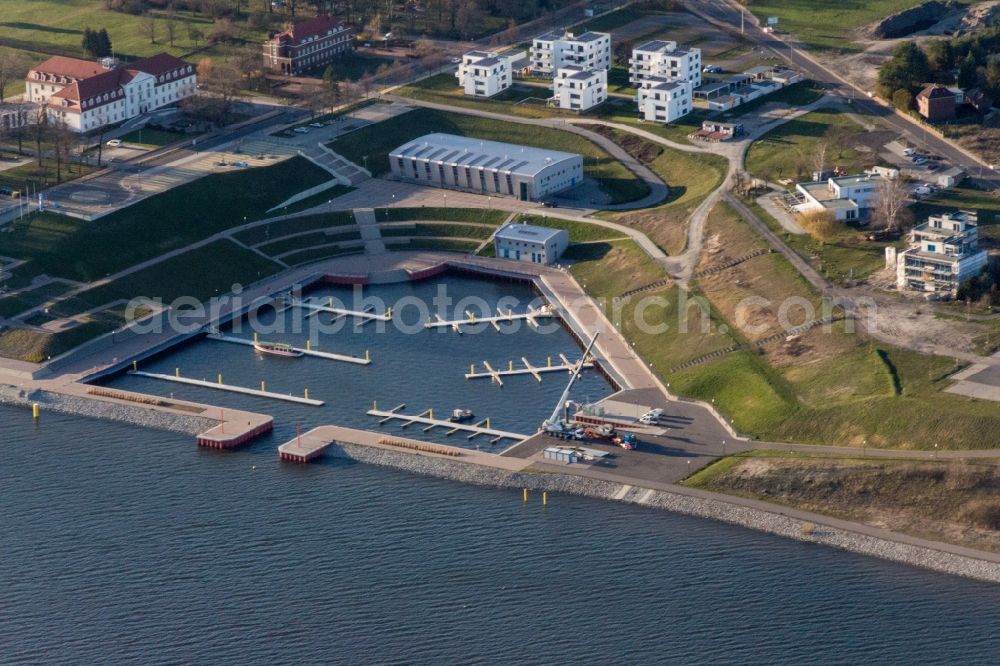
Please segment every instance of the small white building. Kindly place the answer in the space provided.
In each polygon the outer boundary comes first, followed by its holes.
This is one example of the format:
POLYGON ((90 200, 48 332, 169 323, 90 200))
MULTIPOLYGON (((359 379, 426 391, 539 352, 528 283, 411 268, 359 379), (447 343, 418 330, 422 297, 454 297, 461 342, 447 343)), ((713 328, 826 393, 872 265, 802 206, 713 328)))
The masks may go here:
POLYGON ((509 196, 525 201, 536 200, 580 184, 584 179, 582 157, 577 154, 440 133, 433 133, 411 140, 390 152, 389 161, 393 176, 401 180, 430 186, 454 189, 490 195, 509 196))
POLYGON ((607 97, 607 70, 601 69, 588 69, 577 66, 567 66, 559 69, 553 80, 552 90, 554 102, 559 108, 578 111, 585 111, 606 101, 607 97))
POLYGON ((978 246, 977 214, 968 210, 929 217, 927 222, 912 229, 910 237, 911 246, 896 256, 897 288, 901 290, 915 290, 946 298, 956 298, 960 285, 980 275, 988 263, 988 253, 978 246))
POLYGON ((634 49, 629 61, 630 69, 630 82, 637 87, 644 80, 656 77, 662 77, 668 79, 686 79, 696 88, 702 84, 702 58, 700 49, 679 47, 675 41, 654 40, 645 43, 634 49))
POLYGON ((565 230, 518 223, 509 223, 496 232, 494 239, 496 257, 542 264, 552 264, 559 258, 569 245, 569 233, 565 230))
POLYGON ((609 69, 611 64, 611 39, 608 33, 587 32, 577 36, 570 32, 561 33, 551 32, 535 38, 531 46, 531 68, 536 73, 553 77, 561 68, 571 65, 589 69, 609 69))
POLYGON ((470 51, 463 56, 456 73, 459 83, 466 95, 482 97, 491 97, 509 88, 512 82, 512 69, 510 61, 505 57, 492 52, 484 51, 470 51))
POLYGON ((796 184, 796 192, 802 202, 793 207, 796 212, 801 213, 817 210, 827 210, 832 212, 838 221, 848 221, 859 220, 867 209, 871 208, 882 176, 878 174, 863 173, 856 175, 830 178, 826 181, 817 181, 796 184))
POLYGON ((690 112, 692 108, 692 85, 689 81, 682 79, 670 79, 660 76, 643 79, 639 85, 637 92, 637 100, 639 115, 647 121, 668 123, 674 121, 690 112))

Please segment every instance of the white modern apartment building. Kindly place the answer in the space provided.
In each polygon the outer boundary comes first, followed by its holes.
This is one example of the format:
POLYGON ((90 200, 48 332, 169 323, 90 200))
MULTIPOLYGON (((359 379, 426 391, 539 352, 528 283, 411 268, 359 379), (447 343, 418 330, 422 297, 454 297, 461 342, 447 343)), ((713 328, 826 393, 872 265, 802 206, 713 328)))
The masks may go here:
POLYGON ((121 122, 183 99, 196 93, 196 72, 193 66, 165 52, 144 59, 123 65, 112 59, 95 62, 60 56, 55 56, 32 68, 26 77, 26 98, 33 103, 44 105, 50 120, 64 123, 70 129, 77 132, 87 132, 106 125, 121 122))
POLYGON ((394 178, 423 185, 467 191, 490 195, 511 196, 523 201, 536 200, 579 184, 583 181, 583 161, 580 155, 557 151, 434 132, 410 141, 389 152, 389 162, 394 178))
POLYGON ((471 51, 464 54, 456 72, 456 76, 466 95, 481 97, 491 97, 509 88, 512 82, 512 67, 508 58, 489 51, 471 51))
POLYGON ((637 96, 638 111, 641 117, 647 121, 670 123, 691 112, 692 107, 692 83, 684 79, 674 79, 658 76, 644 78, 638 85, 637 96))
POLYGON ((601 69, 589 69, 576 66, 566 66, 558 70, 552 85, 553 99, 558 108, 577 111, 584 111, 602 103, 607 100, 607 70, 601 69))
POLYGON ((652 40, 634 48, 629 62, 630 68, 630 82, 637 86, 644 80, 655 77, 661 77, 669 79, 684 79, 689 81, 695 89, 702 84, 702 64, 701 49, 679 47, 675 41, 652 40))
POLYGON ((882 177, 879 173, 864 173, 855 175, 839 177, 832 177, 825 181, 805 182, 796 185, 796 193, 801 202, 793 207, 796 212, 803 213, 815 210, 826 210, 832 212, 836 220, 843 221, 859 220, 867 209, 871 208, 878 189, 878 184, 882 177))
POLYGON ((977 215, 969 210, 929 217, 927 222, 912 229, 910 237, 911 247, 896 255, 897 287, 901 290, 915 290, 947 298, 955 298, 961 285, 965 282, 978 276, 988 264, 988 253, 979 247, 978 238, 977 215))
POLYGON ((551 32, 535 38, 531 46, 531 69, 538 74, 553 76, 562 68, 570 65, 591 69, 609 69, 611 64, 611 36, 607 33, 587 32, 577 36, 570 32, 561 33, 551 32))

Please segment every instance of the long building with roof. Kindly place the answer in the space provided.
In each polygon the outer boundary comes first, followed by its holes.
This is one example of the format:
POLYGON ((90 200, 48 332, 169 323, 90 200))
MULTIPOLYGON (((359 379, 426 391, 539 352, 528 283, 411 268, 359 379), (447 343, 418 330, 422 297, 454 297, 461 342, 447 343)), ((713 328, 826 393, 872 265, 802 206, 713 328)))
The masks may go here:
POLYGON ((166 105, 177 102, 196 92, 196 71, 192 65, 167 53, 162 53, 127 64, 120 64, 114 59, 106 58, 99 62, 60 56, 54 56, 31 69, 26 77, 26 96, 29 101, 44 106, 51 121, 63 123, 70 129, 77 132, 88 132, 104 126, 122 122, 166 105))
POLYGON ((296 23, 264 42, 263 49, 264 66, 283 74, 296 76, 303 73, 316 70, 327 65, 343 54, 351 50, 354 39, 353 30, 338 19, 327 15, 320 15, 296 23))
POLYGON ((393 176, 402 180, 432 186, 493 195, 514 197, 520 200, 538 200, 582 183, 584 177, 582 156, 576 154, 441 133, 433 133, 411 140, 390 152, 389 159, 393 176))

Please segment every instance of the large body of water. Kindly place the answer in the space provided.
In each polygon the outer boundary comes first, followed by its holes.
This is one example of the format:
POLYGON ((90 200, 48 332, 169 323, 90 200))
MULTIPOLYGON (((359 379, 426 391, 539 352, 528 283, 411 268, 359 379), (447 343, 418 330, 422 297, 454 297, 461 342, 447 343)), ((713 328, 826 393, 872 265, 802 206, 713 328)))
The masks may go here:
MULTIPOLYGON (((293 433, 295 424, 339 423, 372 428, 375 422, 363 414, 374 398, 387 407, 404 401, 415 411, 463 406, 493 417, 495 426, 529 433, 548 414, 565 384, 560 377, 511 380, 504 389, 463 379, 468 363, 526 357, 537 362, 560 351, 575 359, 580 353, 566 333, 462 336, 446 333, 355 335, 349 330, 320 340, 324 348, 361 354, 371 348, 374 364, 362 368, 310 358, 287 362, 259 358, 246 347, 202 341, 151 363, 145 369, 210 378, 223 371, 227 382, 252 386, 265 378, 273 390, 298 391, 305 385, 329 404, 317 409, 122 376, 114 385, 276 414, 279 432, 236 452, 199 450, 192 437, 45 413, 37 425, 24 410, 0 409, 0 664, 208 663, 650 663, 877 662, 990 663, 1000 654, 1000 588, 709 521, 628 505, 556 495, 544 509, 536 496, 523 505, 519 492, 480 488, 332 459, 301 465, 278 462, 275 447, 293 433)), ((518 287, 459 280, 450 287, 460 293, 529 295, 518 287)), ((608 395, 607 382, 589 372, 573 395, 582 401, 608 395)), ((381 290, 389 296, 427 295, 430 284, 381 290)))
POLYGON ((0 497, 0 663, 80 664, 421 663, 994 663, 1000 651, 1000 588, 710 521, 616 503, 556 495, 544 509, 536 496, 523 505, 518 491, 484 489, 333 459, 302 466, 279 462, 272 446, 255 446, 236 452, 198 450, 190 437, 45 413, 37 427, 26 410, 4 409, 0 497))

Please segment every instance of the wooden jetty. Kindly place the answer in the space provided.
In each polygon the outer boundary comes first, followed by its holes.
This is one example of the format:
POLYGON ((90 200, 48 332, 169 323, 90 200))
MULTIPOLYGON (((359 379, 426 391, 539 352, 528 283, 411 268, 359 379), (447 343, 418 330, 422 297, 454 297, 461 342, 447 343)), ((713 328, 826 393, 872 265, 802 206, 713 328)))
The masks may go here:
POLYGON ((143 377, 195 386, 277 400, 313 406, 323 406, 324 402, 320 400, 310 399, 307 390, 304 397, 277 393, 238 386, 224 384, 220 381, 213 382, 182 377, 178 374, 174 375, 159 374, 136 370, 131 370, 128 374, 143 377))
POLYGON ((403 422, 400 427, 404 428, 416 424, 424 426, 423 431, 427 432, 435 428, 443 428, 447 430, 446 436, 450 436, 459 432, 468 433, 467 439, 471 440, 478 436, 486 436, 491 438, 491 443, 495 443, 503 439, 509 439, 520 442, 527 439, 529 435, 500 430, 490 427, 490 420, 486 418, 476 423, 459 423, 443 419, 434 418, 433 410, 426 410, 416 415, 406 414, 399 411, 406 407, 404 403, 387 411, 377 409, 377 405, 367 411, 367 415, 380 418, 379 425, 395 420, 403 422))
MULTIPOLYGON (((514 368, 514 361, 510 361, 506 370, 497 370, 487 361, 483 361, 484 371, 477 372, 475 364, 470 366, 470 371, 464 375, 466 379, 477 379, 490 378, 495 383, 502 387, 503 383, 502 378, 512 376, 531 375, 540 383, 542 379, 541 375, 545 373, 558 372, 573 372, 578 362, 570 362, 564 355, 559 354, 560 364, 553 364, 550 356, 547 360, 546 365, 540 366, 531 364, 525 357, 520 358, 524 368, 514 368)), ((594 368, 594 363, 588 360, 583 362, 583 368, 594 368)))
MULTIPOLYGON (((310 345, 305 348, 290 347, 292 351, 298 352, 304 355, 336 361, 356 364, 361 365, 368 365, 371 363, 369 354, 367 352, 364 358, 348 355, 340 354, 312 349, 310 345)), ((206 337, 211 340, 249 346, 253 347, 255 343, 253 340, 215 333, 211 333, 206 337)))
POLYGON ((538 319, 555 317, 556 313, 549 305, 536 309, 529 307, 527 312, 521 313, 515 313, 509 310, 505 313, 499 310, 495 316, 479 317, 469 310, 465 312, 466 317, 462 319, 446 320, 437 315, 425 322, 425 328, 450 328, 461 335, 463 326, 471 326, 481 324, 491 324, 498 332, 502 323, 511 323, 517 321, 524 321, 534 328, 538 326, 538 319))

